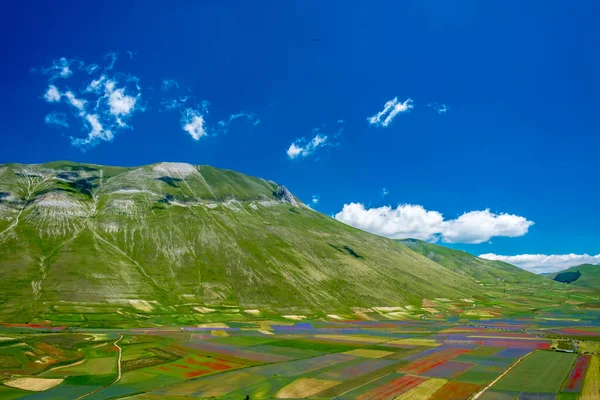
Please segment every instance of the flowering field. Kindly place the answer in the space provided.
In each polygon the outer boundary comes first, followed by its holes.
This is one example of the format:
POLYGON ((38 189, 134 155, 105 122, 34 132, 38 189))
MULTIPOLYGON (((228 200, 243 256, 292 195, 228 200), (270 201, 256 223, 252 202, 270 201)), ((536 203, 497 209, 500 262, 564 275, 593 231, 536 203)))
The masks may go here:
MULTIPOLYGON (((134 395, 136 399, 202 398, 211 397, 225 399, 318 398, 354 399, 437 399, 592 398, 598 386, 598 356, 554 351, 548 331, 575 332, 578 343, 582 343, 581 331, 593 331, 592 327, 544 326, 543 333, 533 322, 516 319, 456 324, 420 320, 386 321, 345 320, 334 318, 314 321, 286 321, 234 322, 170 328, 104 330, 86 330, 71 332, 48 332, 29 326, 26 331, 17 331, 12 327, 0 335, 0 398, 52 399, 84 397, 88 399, 122 398, 134 395)), ((588 351, 595 346, 580 346, 588 351)))

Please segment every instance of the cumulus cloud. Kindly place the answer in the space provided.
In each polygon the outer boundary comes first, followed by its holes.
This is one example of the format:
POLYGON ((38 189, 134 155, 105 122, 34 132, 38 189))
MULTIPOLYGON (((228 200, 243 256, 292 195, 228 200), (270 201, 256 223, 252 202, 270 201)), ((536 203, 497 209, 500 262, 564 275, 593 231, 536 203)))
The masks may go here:
POLYGON ((50 84, 44 96, 45 100, 50 103, 60 101, 61 97, 61 94, 55 85, 50 84))
POLYGON ((297 139, 294 143, 291 144, 287 151, 287 154, 290 159, 294 159, 298 157, 305 157, 311 154, 320 147, 326 145, 328 142, 328 136, 323 135, 319 133, 315 137, 308 141, 304 138, 297 139))
POLYGON ((172 79, 164 79, 161 84, 161 89, 166 92, 167 92, 172 89, 176 89, 179 88, 179 84, 176 80, 172 79))
POLYGON ((44 120, 46 124, 53 125, 57 125, 66 128, 68 128, 69 125, 67 121, 67 117, 65 113, 53 112, 51 113, 46 115, 44 120))
POLYGON ((500 255, 488 253, 478 256, 486 259, 503 261, 520 267, 531 272, 538 273, 551 272, 555 272, 575 266, 583 264, 600 264, 600 255, 576 254, 549 255, 543 254, 525 254, 509 256, 505 255, 500 255))
POLYGON ((197 110, 191 108, 187 108, 184 112, 181 121, 181 125, 182 129, 188 133, 194 140, 198 140, 202 137, 207 135, 205 124, 204 116, 197 110))
POLYGON ((389 194, 389 190, 387 188, 383 188, 381 192, 381 196, 382 198, 387 196, 389 194))
POLYGON ((384 109, 373 116, 367 118, 368 122, 373 125, 383 127, 387 127, 398 114, 401 113, 406 112, 413 108, 413 100, 409 98, 403 102, 399 102, 397 97, 393 97, 395 98, 386 102, 384 106, 384 109))
POLYGON ((315 205, 319 203, 320 199, 321 198, 317 195, 313 195, 311 201, 315 205))
POLYGON ((347 224, 369 232, 394 239, 413 238, 431 241, 436 241, 440 240, 447 243, 481 243, 498 236, 511 237, 517 237, 526 234, 533 222, 523 217, 509 214, 495 214, 488 210, 467 212, 455 219, 446 220, 440 212, 427 210, 421 205, 402 204, 394 208, 390 206, 367 208, 361 203, 344 204, 342 211, 335 215, 336 219, 347 224))

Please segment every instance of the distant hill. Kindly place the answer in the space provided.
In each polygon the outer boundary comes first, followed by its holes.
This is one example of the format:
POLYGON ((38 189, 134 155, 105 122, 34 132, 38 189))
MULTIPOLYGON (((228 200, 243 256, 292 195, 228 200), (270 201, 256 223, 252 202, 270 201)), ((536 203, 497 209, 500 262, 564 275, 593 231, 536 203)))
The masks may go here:
POLYGON ((576 266, 554 273, 548 275, 548 277, 557 281, 565 283, 572 286, 595 289, 600 289, 600 265, 582 264, 583 265, 576 266))
POLYGON ((463 251, 451 249, 447 247, 438 245, 415 239, 405 239, 399 241, 408 247, 454 272, 473 278, 482 283, 497 283, 501 281, 513 283, 531 283, 545 279, 539 276, 507 263, 500 261, 483 259, 463 251))
MULTIPOLYGON (((326 311, 368 306, 420 305, 423 298, 461 298, 483 294, 471 277, 489 281, 496 278, 519 280, 527 273, 506 264, 484 261, 461 254, 462 259, 476 259, 472 265, 453 268, 439 265, 397 242, 353 228, 307 207, 284 187, 273 182, 232 171, 180 163, 161 163, 139 167, 114 167, 61 161, 36 165, 0 164, 0 320, 28 321, 34 318, 79 318, 82 313, 104 313, 101 319, 119 310, 166 313, 190 312, 194 307, 214 305, 265 309, 326 311)), ((438 261, 448 264, 456 253, 434 245, 438 261)))

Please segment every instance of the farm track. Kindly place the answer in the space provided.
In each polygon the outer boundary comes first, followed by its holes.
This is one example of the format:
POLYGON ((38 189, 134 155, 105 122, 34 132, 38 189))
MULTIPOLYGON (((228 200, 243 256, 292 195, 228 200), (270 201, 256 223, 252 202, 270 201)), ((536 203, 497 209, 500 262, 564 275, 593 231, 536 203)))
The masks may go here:
POLYGON ((117 376, 115 380, 111 383, 107 385, 98 388, 92 391, 77 398, 76 400, 79 400, 90 396, 110 386, 115 384, 121 380, 122 374, 122 348, 117 343, 123 339, 123 335, 118 336, 120 337, 112 344, 118 349, 117 368, 117 376))
POLYGON ((531 352, 521 357, 499 376, 480 391, 474 395, 471 399, 474 400, 478 399, 481 396, 502 378, 506 375, 523 360, 532 354, 536 352, 534 351, 531 352))

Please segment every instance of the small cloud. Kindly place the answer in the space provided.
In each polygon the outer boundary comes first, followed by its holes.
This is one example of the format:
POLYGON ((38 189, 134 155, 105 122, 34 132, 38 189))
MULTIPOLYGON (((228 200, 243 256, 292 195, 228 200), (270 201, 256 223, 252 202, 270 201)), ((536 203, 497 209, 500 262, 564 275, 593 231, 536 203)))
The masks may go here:
POLYGON ((73 72, 70 67, 72 60, 63 57, 59 59, 52 61, 52 65, 48 68, 34 69, 34 71, 38 71, 44 75, 50 75, 50 81, 61 78, 65 79, 71 76, 73 72))
POLYGON ((301 138, 296 140, 295 142, 291 144, 287 151, 287 154, 290 159, 294 159, 298 157, 304 157, 308 156, 314 152, 318 148, 327 144, 328 138, 327 136, 321 134, 317 134, 314 138, 307 142, 305 138, 301 138))
POLYGON ((112 70, 118 58, 118 53, 114 52, 107 53, 104 57, 105 60, 108 60, 108 64, 105 68, 105 70, 112 70))
POLYGON ((440 115, 442 115, 449 111, 450 107, 445 104, 441 104, 439 103, 435 102, 427 105, 427 107, 430 107, 440 115))
POLYGON ((320 199, 321 198, 317 195, 313 195, 311 200, 312 204, 313 204, 315 205, 319 203, 320 199))
POLYGON ((165 92, 167 92, 172 89, 178 89, 179 87, 179 82, 173 79, 164 79, 161 84, 161 89, 165 92))
POLYGON ((101 75, 98 79, 92 80, 88 85, 85 90, 87 92, 93 92, 98 93, 102 90, 102 86, 105 82, 107 80, 107 76, 105 75, 101 75))
POLYGON ((136 98, 125 94, 125 88, 120 88, 112 91, 109 95, 108 99, 108 103, 110 107, 110 113, 117 117, 122 116, 127 116, 132 112, 135 107, 136 103, 136 98))
POLYGON ((45 116, 44 120, 46 124, 52 125, 58 125, 64 127, 64 128, 68 128, 69 124, 68 125, 66 114, 57 112, 53 112, 45 116))
POLYGON ((189 97, 182 97, 178 99, 169 99, 161 101, 159 110, 160 112, 173 110, 178 109, 184 107, 189 97))
POLYGON ((254 126, 256 126, 261 122, 253 112, 249 113, 240 112, 242 113, 233 114, 226 120, 222 120, 217 123, 222 132, 223 133, 227 133, 229 125, 236 120, 241 119, 245 119, 249 122, 254 126))
POLYGON ((84 149, 95 145, 99 140, 111 142, 113 138, 113 134, 110 130, 106 130, 100 122, 99 120, 99 116, 95 114, 87 114, 84 118, 87 124, 91 129, 86 138, 71 138, 72 144, 77 147, 84 149))
POLYGON ((517 266, 521 268, 534 273, 555 272, 575 266, 583 264, 600 264, 600 254, 596 255, 580 254, 555 254, 551 255, 543 254, 524 254, 509 256, 490 253, 478 256, 485 259, 503 261, 517 266))
POLYGON ((382 198, 386 197, 389 193, 388 189, 387 188, 383 188, 381 192, 381 196, 382 198))
POLYGON ((84 110, 86 102, 85 100, 79 99, 70 91, 67 91, 64 95, 68 100, 69 103, 74 107, 81 111, 84 110))
POLYGON ((401 113, 406 112, 413 108, 413 100, 409 98, 404 101, 401 104, 396 96, 395 98, 385 103, 384 109, 373 116, 368 118, 367 119, 369 123, 376 126, 387 127, 391 123, 395 116, 401 113))
POLYGON ((133 60, 138 53, 136 52, 128 51, 125 53, 127 53, 131 61, 132 60, 133 60))
POLYGON ((326 146, 337 146, 340 144, 335 142, 337 138, 339 138, 343 132, 343 121, 338 120, 337 129, 331 136, 325 135, 321 133, 322 127, 317 127, 311 131, 316 135, 309 141, 304 137, 295 140, 289 147, 286 153, 290 159, 294 159, 298 157, 306 157, 315 152, 318 148, 326 146))
POLYGON ((187 108, 184 112, 181 121, 181 125, 182 129, 192 136, 193 140, 198 140, 202 137, 207 135, 205 127, 205 123, 204 116, 198 111, 191 108, 187 108))
POLYGON ((84 67, 84 68, 88 74, 92 74, 97 70, 100 68, 97 64, 90 64, 84 67))
POLYGON ((51 103, 60 101, 61 97, 61 94, 55 85, 50 84, 45 94, 44 93, 44 97, 46 101, 51 103))

